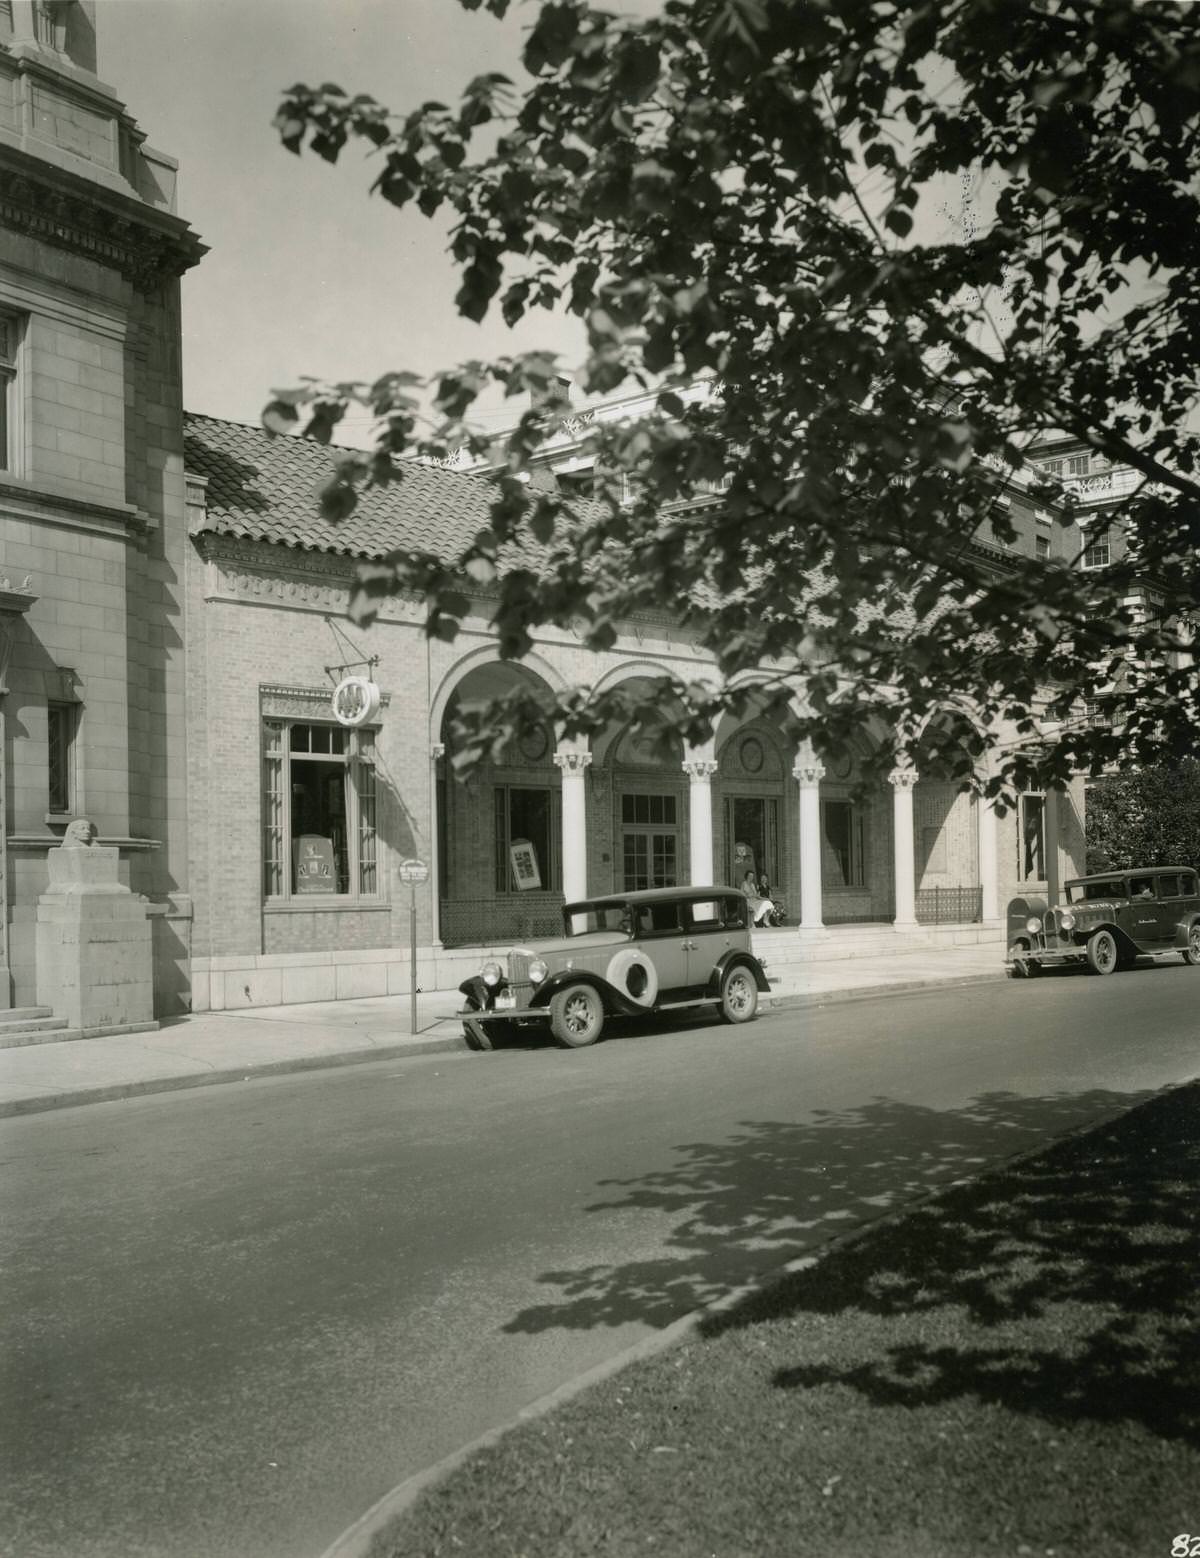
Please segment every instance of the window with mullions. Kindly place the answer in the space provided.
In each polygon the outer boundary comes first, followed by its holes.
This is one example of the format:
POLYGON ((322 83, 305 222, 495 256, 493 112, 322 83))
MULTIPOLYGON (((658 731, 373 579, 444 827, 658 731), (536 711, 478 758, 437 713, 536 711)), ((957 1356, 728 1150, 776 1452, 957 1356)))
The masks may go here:
POLYGON ((679 857, 678 809, 676 796, 671 794, 624 794, 621 798, 621 850, 623 891, 632 891, 678 885, 679 857))
POLYGON ((497 894, 506 894, 529 890, 558 890, 560 886, 557 846, 559 835, 557 794, 549 787, 497 786, 494 791, 494 887, 497 894))
POLYGON ((74 748, 77 720, 77 705, 70 703, 52 703, 47 705, 48 767, 47 809, 51 813, 64 816, 74 810, 74 748))
POLYGON ((20 339, 20 321, 16 316, 0 312, 0 470, 15 470, 18 458, 16 449, 17 399, 19 392, 18 369, 18 354, 20 339))
POLYGON ((1109 539, 1107 533, 1091 533, 1086 530, 1082 533, 1084 548, 1080 565, 1086 570, 1108 567, 1110 560, 1109 539))
POLYGON ((332 725, 270 720, 264 723, 264 893, 273 901, 298 901, 317 895, 349 899, 376 899, 380 896, 374 732, 332 725))

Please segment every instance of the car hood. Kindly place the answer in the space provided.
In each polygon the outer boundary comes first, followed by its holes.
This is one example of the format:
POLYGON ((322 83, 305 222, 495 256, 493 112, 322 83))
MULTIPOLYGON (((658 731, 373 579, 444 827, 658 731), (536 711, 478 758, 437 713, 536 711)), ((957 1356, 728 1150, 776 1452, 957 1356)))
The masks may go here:
POLYGON ((531 957, 568 952, 580 952, 596 948, 617 947, 629 944, 629 938, 622 933, 605 931, 541 940, 533 944, 513 947, 513 952, 531 957))

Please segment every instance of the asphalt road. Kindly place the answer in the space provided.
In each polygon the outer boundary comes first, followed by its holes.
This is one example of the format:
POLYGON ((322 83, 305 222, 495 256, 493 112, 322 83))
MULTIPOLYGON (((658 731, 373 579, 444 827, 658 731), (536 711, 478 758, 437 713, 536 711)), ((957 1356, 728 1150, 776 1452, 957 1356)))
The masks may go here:
POLYGON ((481 1055, 431 1056, 65 1110, 4 1122, 0 1137, 4 1197, 0 1553, 33 1558, 313 1558, 389 1488, 585 1369, 719 1293, 941 1184, 1123 1109, 1154 1089, 1200 1075, 1200 972, 1179 963, 1098 979, 1076 974, 769 1014, 748 1028, 644 1029, 578 1053, 540 1047, 481 1055))

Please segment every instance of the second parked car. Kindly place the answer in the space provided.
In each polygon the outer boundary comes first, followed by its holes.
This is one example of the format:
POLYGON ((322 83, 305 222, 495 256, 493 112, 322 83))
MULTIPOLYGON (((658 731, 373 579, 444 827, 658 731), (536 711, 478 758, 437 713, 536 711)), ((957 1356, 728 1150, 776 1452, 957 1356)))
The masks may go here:
POLYGON ((1008 904, 1008 972, 1015 977, 1031 977, 1046 967, 1075 963, 1086 964, 1095 974, 1106 975, 1131 965, 1137 957, 1177 953, 1189 964, 1200 965, 1200 887, 1195 869, 1173 866, 1106 872, 1066 882, 1065 903, 1050 907, 1042 896, 1018 896, 1008 904))

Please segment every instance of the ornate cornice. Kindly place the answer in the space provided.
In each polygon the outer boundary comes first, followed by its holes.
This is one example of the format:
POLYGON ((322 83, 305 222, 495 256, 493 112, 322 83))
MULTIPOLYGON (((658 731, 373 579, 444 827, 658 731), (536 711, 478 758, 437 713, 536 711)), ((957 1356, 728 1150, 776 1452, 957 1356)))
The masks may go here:
POLYGON ((20 154, 7 150, 0 166, 0 222, 5 228, 81 255, 119 273, 140 291, 150 293, 195 265, 208 249, 183 221, 142 204, 132 194, 127 200, 56 168, 43 170, 35 158, 21 157, 26 166, 19 169, 4 164, 20 154))

